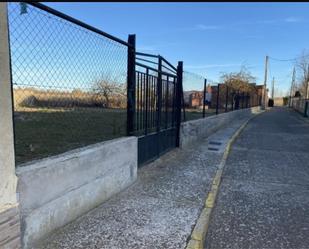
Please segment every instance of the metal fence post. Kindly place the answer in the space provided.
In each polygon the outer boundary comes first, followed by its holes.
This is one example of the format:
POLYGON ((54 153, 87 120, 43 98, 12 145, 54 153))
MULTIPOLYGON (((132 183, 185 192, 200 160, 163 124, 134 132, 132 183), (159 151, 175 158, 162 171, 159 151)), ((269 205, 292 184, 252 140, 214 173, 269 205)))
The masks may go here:
POLYGON ((156 128, 157 132, 159 132, 161 128, 161 119, 162 101, 162 60, 161 56, 159 56, 158 61, 158 71, 157 88, 157 119, 156 128))
POLYGON ((184 95, 183 88, 183 80, 182 83, 180 87, 181 87, 181 103, 183 111, 184 122, 185 120, 186 122, 186 118, 185 105, 184 95))
POLYGON ((181 107, 182 99, 182 93, 183 75, 183 62, 181 61, 178 62, 177 71, 177 84, 176 103, 176 146, 179 147, 180 145, 180 133, 181 117, 181 113, 182 105, 181 107))
POLYGON ((306 101, 305 99, 305 104, 304 113, 304 117, 308 117, 308 115, 307 114, 309 101, 306 101))
POLYGON ((148 91, 149 89, 149 70, 147 67, 146 72, 146 78, 145 85, 146 85, 144 90, 146 91, 145 96, 146 94, 145 99, 145 114, 144 125, 145 135, 147 135, 148 131, 148 122, 149 102, 148 98, 149 98, 148 94, 149 95, 148 91))
POLYGON ((132 135, 134 129, 135 121, 134 123, 135 117, 135 96, 136 88, 135 61, 135 54, 136 38, 135 34, 131 34, 128 38, 128 42, 131 46, 128 47, 128 53, 127 74, 127 136, 132 135))
POLYGON ((205 118, 205 109, 206 95, 207 81, 207 79, 205 79, 204 82, 204 86, 203 101, 203 118, 205 118))
POLYGON ((219 98, 220 84, 218 84, 217 88, 217 92, 216 107, 216 115, 218 115, 219 103, 219 98))
POLYGON ((228 100, 228 87, 226 83, 226 98, 225 103, 226 101, 225 106, 225 112, 227 112, 228 100))
POLYGON ((234 98, 235 94, 234 91, 235 90, 231 91, 231 111, 235 110, 234 109, 234 98))
POLYGON ((245 104, 245 108, 248 108, 248 99, 249 101, 248 97, 248 93, 246 93, 246 95, 245 100, 246 100, 245 104))

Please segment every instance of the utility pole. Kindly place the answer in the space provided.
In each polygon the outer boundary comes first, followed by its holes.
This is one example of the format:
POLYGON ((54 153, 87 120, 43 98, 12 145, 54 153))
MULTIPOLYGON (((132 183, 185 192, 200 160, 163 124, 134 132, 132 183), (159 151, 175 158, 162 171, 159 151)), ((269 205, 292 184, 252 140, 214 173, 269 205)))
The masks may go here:
POLYGON ((267 91, 266 86, 267 88, 267 81, 268 65, 268 57, 266 54, 265 61, 265 68, 264 83, 264 90, 262 98, 263 98, 262 105, 262 109, 265 109, 266 107, 267 91))
POLYGON ((275 79, 273 76, 272 83, 272 98, 274 101, 274 89, 275 79))
POLYGON ((296 74, 295 70, 295 66, 293 69, 292 79, 291 83, 290 96, 289 107, 291 107, 291 104, 294 91, 295 81, 296 74))

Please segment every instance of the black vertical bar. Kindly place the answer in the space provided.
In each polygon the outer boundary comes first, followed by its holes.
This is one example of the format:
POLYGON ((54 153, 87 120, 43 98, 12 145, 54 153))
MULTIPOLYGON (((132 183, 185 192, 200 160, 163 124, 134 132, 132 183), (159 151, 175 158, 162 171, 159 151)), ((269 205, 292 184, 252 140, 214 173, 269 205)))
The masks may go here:
POLYGON ((231 111, 235 110, 234 109, 234 89, 231 93, 231 111))
POLYGON ((207 79, 204 79, 204 86, 203 101, 203 118, 205 118, 205 109, 206 95, 207 81, 207 79))
POLYGON ((140 128, 138 129, 142 130, 143 128, 143 122, 142 124, 143 118, 143 75, 144 74, 140 73, 139 77, 140 85, 140 89, 139 87, 140 93, 139 91, 140 97, 140 105, 139 120, 139 124, 140 128))
POLYGON ((242 109, 244 109, 244 92, 242 92, 242 109))
MULTIPOLYGON (((183 110, 183 115, 184 121, 186 121, 186 117, 185 106, 184 96, 183 89, 183 81, 182 81, 181 82, 180 86, 181 90, 180 88, 181 94, 181 106, 183 110)), ((184 79, 181 78, 181 80, 182 80, 184 79)))
POLYGON ((136 36, 133 34, 128 36, 128 42, 131 46, 132 47, 128 47, 127 64, 127 136, 132 135, 135 125, 134 119, 135 117, 135 100, 136 88, 135 90, 136 85, 135 64, 135 54, 136 36))
POLYGON ((151 90, 150 92, 151 86, 151 78, 149 74, 148 73, 147 79, 148 77, 147 83, 148 81, 148 112, 147 127, 150 128, 151 114, 151 90))
POLYGON ((217 92, 216 107, 216 115, 218 115, 219 101, 219 96, 220 84, 218 84, 217 88, 217 92))
POLYGON ((147 67, 146 71, 146 75, 145 78, 146 76, 145 85, 146 83, 145 92, 145 96, 146 94, 145 99, 146 103, 145 104, 145 119, 144 123, 145 129, 145 135, 147 135, 148 129, 148 107, 149 103, 148 99, 149 93, 148 94, 149 86, 149 70, 147 67))
POLYGON ((162 65, 162 61, 161 57, 159 57, 158 62, 158 72, 157 89, 157 124, 157 132, 161 131, 160 130, 161 122, 161 118, 162 100, 162 65))
POLYGON ((157 101, 156 97, 157 93, 156 94, 157 81, 157 77, 154 76, 153 79, 154 79, 153 90, 153 125, 152 123, 153 129, 156 125, 156 109, 157 101))
POLYGON ((246 93, 245 98, 245 102, 246 100, 245 104, 245 108, 248 108, 248 93, 246 93))
POLYGON ((143 125, 144 133, 146 128, 145 126, 146 120, 146 101, 147 103, 146 96, 146 72, 143 76, 143 125))
POLYGON ((172 118, 172 126, 173 128, 176 120, 175 115, 176 111, 175 113, 176 103, 176 90, 177 90, 176 86, 176 82, 177 82, 175 77, 173 77, 173 99, 172 97, 173 101, 173 105, 172 118))
POLYGON ((225 106, 225 112, 227 112, 228 100, 228 87, 226 83, 226 98, 225 103, 226 101, 225 106))
POLYGON ((169 76, 167 76, 166 87, 165 108, 165 129, 167 129, 168 125, 168 105, 169 97, 168 99, 169 95, 168 97, 169 85, 169 76))
POLYGON ((144 125, 143 121, 144 119, 144 93, 143 95, 144 91, 144 83, 143 81, 144 77, 144 73, 141 73, 140 76, 140 129, 142 132, 144 125))
POLYGON ((308 109, 308 106, 309 102, 305 100, 305 102, 304 115, 302 116, 307 117, 308 117, 307 113, 308 109))
POLYGON ((180 145, 180 132, 181 118, 181 114, 182 104, 181 104, 183 96, 182 90, 183 76, 183 62, 181 61, 178 62, 177 71, 177 81, 176 100, 176 146, 179 147, 180 145))
POLYGON ((138 71, 136 76, 137 78, 136 86, 137 84, 137 90, 136 95, 135 93, 137 99, 136 102, 136 130, 139 130, 139 117, 140 113, 139 115, 140 109, 140 101, 139 94, 140 90, 139 83, 139 73, 138 71))
POLYGON ((155 77, 151 76, 150 92, 150 98, 151 102, 150 100, 151 104, 150 102, 151 109, 150 107, 151 112, 149 113, 151 113, 150 122, 150 126, 152 129, 153 125, 153 108, 154 104, 153 102, 154 96, 153 98, 154 93, 153 90, 154 78, 155 77))

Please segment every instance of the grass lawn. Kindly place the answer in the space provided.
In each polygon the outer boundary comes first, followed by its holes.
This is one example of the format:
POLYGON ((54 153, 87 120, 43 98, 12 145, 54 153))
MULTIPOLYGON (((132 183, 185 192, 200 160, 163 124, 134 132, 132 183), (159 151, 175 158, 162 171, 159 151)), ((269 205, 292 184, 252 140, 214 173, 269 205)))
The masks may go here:
POLYGON ((25 110, 15 111, 15 143, 16 163, 19 164, 35 159, 43 158, 51 155, 55 155, 76 148, 126 135, 126 110, 110 110, 99 108, 81 108, 73 110, 63 109, 45 109, 41 108, 29 109, 25 110))
MULTIPOLYGON (((197 119, 203 118, 203 114, 202 110, 190 109, 186 109, 186 114, 185 112, 186 120, 187 121, 197 119)), ((214 109, 206 109, 205 112, 205 117, 212 116, 210 115, 215 115, 216 110, 214 109)), ((183 118, 183 115, 182 116, 183 118)))

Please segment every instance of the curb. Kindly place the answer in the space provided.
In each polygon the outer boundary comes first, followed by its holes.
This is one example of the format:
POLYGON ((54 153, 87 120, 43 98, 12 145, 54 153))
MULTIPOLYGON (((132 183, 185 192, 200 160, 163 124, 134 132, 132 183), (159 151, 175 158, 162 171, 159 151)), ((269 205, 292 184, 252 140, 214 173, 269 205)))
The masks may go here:
POLYGON ((242 124, 229 140, 226 147, 221 161, 219 165, 216 173, 212 183, 211 189, 208 194, 205 203, 205 205, 200 215, 190 236, 190 238, 185 248, 188 249, 203 249, 210 221, 212 210, 215 206, 215 204, 220 185, 222 178, 223 170, 224 168, 233 143, 250 121, 257 116, 266 111, 261 111, 247 120, 242 124))

